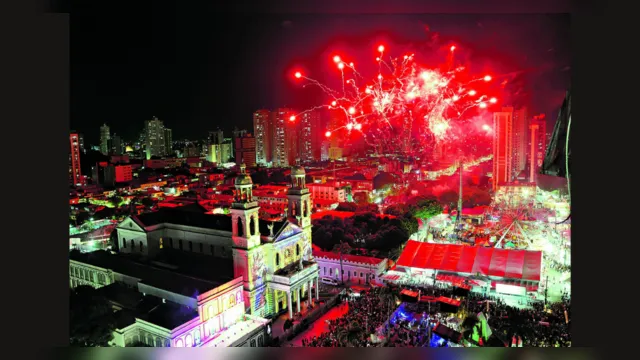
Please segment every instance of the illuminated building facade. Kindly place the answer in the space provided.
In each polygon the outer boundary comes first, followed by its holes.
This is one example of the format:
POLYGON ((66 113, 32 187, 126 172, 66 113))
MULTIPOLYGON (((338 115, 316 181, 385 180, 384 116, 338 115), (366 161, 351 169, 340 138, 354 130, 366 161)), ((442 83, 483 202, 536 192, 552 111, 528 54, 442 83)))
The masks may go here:
POLYGON ((153 156, 163 157, 166 153, 166 147, 164 135, 165 135, 163 122, 156 117, 151 120, 147 120, 145 124, 146 155, 146 158, 149 159, 153 156))
POLYGON ((100 127, 100 152, 104 155, 108 155, 109 153, 110 128, 106 124, 102 124, 104 125, 100 127))
POLYGON ((99 251, 91 254, 71 253, 70 266, 70 286, 88 285, 98 289, 110 302, 115 311, 117 327, 113 334, 111 346, 124 347, 144 345, 154 347, 259 347, 264 345, 269 332, 268 321, 259 317, 245 314, 245 307, 242 278, 235 278, 229 281, 209 281, 195 278, 139 262, 103 251, 99 251))
MULTIPOLYGON (((222 260, 231 258, 233 278, 242 278, 244 305, 248 314, 259 316, 270 316, 287 308, 290 315, 300 311, 300 302, 305 293, 309 295, 312 288, 318 288, 318 267, 313 258, 311 248, 311 195, 305 183, 305 170, 297 165, 291 169, 292 182, 287 194, 288 201, 287 220, 279 221, 267 221, 259 219, 260 206, 253 196, 251 177, 246 173, 245 166, 241 166, 240 174, 236 177, 234 199, 229 215, 206 213, 206 209, 196 206, 186 210, 186 206, 174 208, 163 208, 157 212, 130 216, 116 227, 119 252, 140 254, 153 258, 165 248, 206 255, 222 260)), ((312 301, 313 296, 307 296, 307 301, 312 301)), ((316 300, 319 293, 315 292, 316 300)))
POLYGON ((70 183, 74 185, 81 183, 81 177, 80 154, 80 146, 79 137, 77 133, 70 133, 70 165, 69 169, 70 183))
POLYGON ((256 167, 256 139, 250 134, 245 133, 241 136, 235 138, 235 145, 236 163, 238 166, 242 164, 248 165, 250 167, 256 167))
POLYGON ((511 182, 513 173, 512 168, 513 152, 513 145, 512 126, 513 108, 503 108, 501 112, 495 112, 493 116, 493 161, 492 182, 494 191, 501 185, 511 182))
POLYGON ((528 160, 527 156, 528 150, 528 141, 529 125, 527 108, 524 107, 513 111, 512 120, 512 126, 513 146, 512 155, 513 157, 512 170, 514 177, 516 176, 526 169, 528 160))
POLYGON ((132 166, 130 165, 116 165, 114 166, 115 174, 115 182, 117 183, 121 183, 130 181, 133 179, 132 166))
POLYGON ((314 201, 317 200, 331 200, 339 202, 347 202, 347 190, 348 186, 344 186, 331 182, 327 183, 313 184, 309 184, 308 187, 311 193, 311 197, 314 201))
POLYGON ((269 110, 261 109, 253 113, 253 123, 256 142, 256 163, 262 166, 267 166, 272 160, 272 126, 271 122, 272 118, 269 110))

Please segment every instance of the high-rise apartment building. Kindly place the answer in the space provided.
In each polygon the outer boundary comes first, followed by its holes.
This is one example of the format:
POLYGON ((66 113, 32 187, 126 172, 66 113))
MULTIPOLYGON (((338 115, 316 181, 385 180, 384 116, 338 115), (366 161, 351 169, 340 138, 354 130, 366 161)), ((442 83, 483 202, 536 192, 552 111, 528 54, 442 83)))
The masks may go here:
POLYGON ((511 182, 513 177, 513 131, 512 127, 513 123, 513 108, 506 107, 500 112, 494 112, 493 117, 493 169, 492 173, 493 181, 493 189, 496 190, 501 185, 511 182))
POLYGON ((244 163, 247 167, 256 167, 256 140, 251 134, 244 132, 242 136, 236 137, 235 142, 235 146, 236 164, 239 166, 244 163))
POLYGON ((528 160, 527 156, 528 150, 528 138, 529 128, 528 124, 529 122, 527 108, 523 107, 513 111, 512 123, 513 141, 513 150, 512 154, 513 158, 512 172, 514 177, 518 176, 522 172, 526 170, 528 160))
POLYGON ((147 120, 145 124, 146 152, 146 158, 150 160, 152 156, 156 156, 161 157, 165 156, 165 150, 164 127, 163 122, 154 116, 152 120, 147 120))
POLYGON ((104 125, 100 127, 100 150, 103 155, 108 155, 109 153, 110 128, 106 124, 102 124, 104 125))
MULTIPOLYGON (((329 111, 329 119, 328 130, 333 132, 336 129, 343 127, 347 121, 347 116, 343 109, 333 109, 329 111)), ((331 147, 338 147, 342 146, 340 136, 331 136, 330 140, 331 144, 331 147)))
POLYGON ((122 155, 123 153, 122 141, 120 137, 114 133, 111 137, 108 142, 109 154, 114 155, 122 155))
POLYGON ((84 137, 83 134, 78 134, 79 144, 80 151, 84 154, 86 154, 86 150, 84 141, 84 137))
POLYGON ((164 128, 164 133, 165 153, 166 155, 173 154, 173 148, 172 133, 172 129, 166 128, 164 128))
POLYGON ((299 157, 302 162, 311 162, 320 159, 321 136, 324 136, 324 131, 322 131, 321 115, 319 111, 312 110, 299 115, 298 119, 299 123, 298 149, 299 157), (313 148, 315 144, 317 148, 313 148))
POLYGON ((256 143, 256 160, 259 165, 266 166, 272 161, 272 132, 273 128, 271 120, 272 120, 271 114, 269 110, 262 109, 254 112, 253 117, 253 124, 256 143))
MULTIPOLYGON (((272 113, 272 121, 273 131, 272 136, 273 165, 276 167, 286 167, 290 165, 289 161, 291 157, 290 152, 291 149, 296 149, 295 144, 290 143, 295 141, 295 121, 290 121, 290 117, 296 113, 292 109, 280 108, 273 112, 272 113)), ((293 154, 294 161, 297 154, 293 154)))
POLYGON ((76 133, 70 133, 70 170, 69 168, 70 176, 70 184, 75 185, 81 183, 81 177, 80 154, 80 148, 79 135, 76 133))
POLYGON ((536 175, 539 171, 543 163, 547 145, 546 126, 546 121, 543 114, 538 116, 534 116, 529 127, 530 131, 529 144, 530 148, 529 153, 529 158, 530 182, 536 182, 536 175))

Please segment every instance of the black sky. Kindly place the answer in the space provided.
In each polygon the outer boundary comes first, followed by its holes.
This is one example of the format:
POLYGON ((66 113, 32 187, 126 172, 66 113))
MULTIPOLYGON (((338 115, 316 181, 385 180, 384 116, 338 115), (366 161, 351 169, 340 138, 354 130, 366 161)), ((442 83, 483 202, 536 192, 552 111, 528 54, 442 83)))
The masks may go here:
POLYGON ((330 55, 336 51, 350 55, 364 74, 378 42, 384 42, 393 54, 400 56, 409 50, 427 62, 438 55, 437 48, 455 42, 479 71, 489 69, 495 74, 510 77, 510 94, 518 94, 508 101, 518 105, 528 105, 534 113, 546 113, 548 119, 555 119, 565 91, 570 85, 569 15, 553 15, 309 15, 231 14, 213 10, 183 12, 157 4, 142 16, 96 7, 71 8, 71 128, 83 133, 88 142, 96 144, 101 123, 107 123, 114 132, 130 139, 137 137, 146 119, 157 116, 172 130, 175 138, 203 138, 209 130, 219 127, 228 133, 235 126, 252 130, 251 114, 256 109, 289 106, 301 109, 322 103, 324 99, 316 91, 301 89, 288 78, 293 68, 300 66, 320 81, 331 81, 330 55))

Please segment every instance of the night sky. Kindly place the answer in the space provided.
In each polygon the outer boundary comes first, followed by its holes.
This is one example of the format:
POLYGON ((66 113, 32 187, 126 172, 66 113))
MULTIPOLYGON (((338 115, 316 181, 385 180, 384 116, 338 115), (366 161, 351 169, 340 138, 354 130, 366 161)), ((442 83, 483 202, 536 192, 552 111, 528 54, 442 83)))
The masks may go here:
POLYGON ((375 72, 375 48, 382 42, 395 57, 413 51, 418 61, 427 65, 442 58, 442 51, 454 42, 469 66, 509 80, 510 99, 501 99, 517 106, 526 104, 532 113, 545 113, 552 124, 570 83, 569 15, 431 15, 332 15, 234 14, 215 12, 192 12, 185 14, 157 5, 144 16, 128 15, 123 10, 98 12, 96 8, 74 8, 71 12, 71 128, 83 133, 88 143, 97 144, 100 124, 107 123, 112 131, 130 140, 137 139, 145 120, 157 115, 172 130, 174 138, 204 139, 208 131, 221 127, 228 136, 234 126, 252 131, 252 113, 255 109, 288 106, 301 109, 325 103, 326 99, 318 91, 296 85, 291 76, 294 69, 302 69, 311 77, 333 85, 339 76, 331 62, 331 56, 336 53, 349 56, 369 79, 375 72))

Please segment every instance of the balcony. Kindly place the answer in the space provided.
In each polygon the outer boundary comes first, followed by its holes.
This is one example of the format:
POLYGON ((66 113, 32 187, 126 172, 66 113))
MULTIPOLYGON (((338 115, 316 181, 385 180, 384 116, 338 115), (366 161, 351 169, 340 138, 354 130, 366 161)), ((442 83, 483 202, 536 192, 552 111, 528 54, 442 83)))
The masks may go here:
POLYGON ((302 261, 302 269, 299 263, 292 264, 275 272, 272 276, 272 281, 282 285, 291 286, 310 275, 315 274, 317 275, 319 272, 318 263, 312 262, 302 261))

